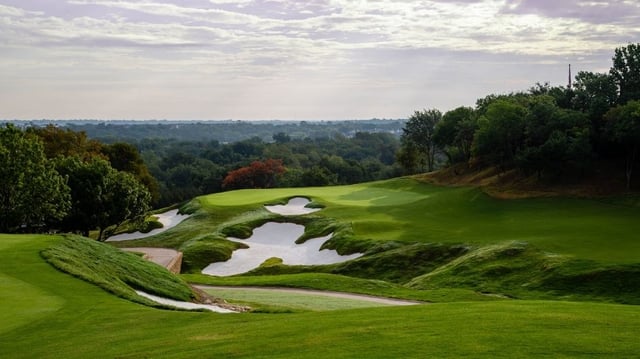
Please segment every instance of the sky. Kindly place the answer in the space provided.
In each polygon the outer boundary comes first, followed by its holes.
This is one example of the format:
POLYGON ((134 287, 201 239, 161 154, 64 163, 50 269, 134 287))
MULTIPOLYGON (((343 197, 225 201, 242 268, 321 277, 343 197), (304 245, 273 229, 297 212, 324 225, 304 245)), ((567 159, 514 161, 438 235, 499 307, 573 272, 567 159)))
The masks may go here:
POLYGON ((476 100, 489 94, 525 90, 537 83, 565 86, 568 81, 568 67, 571 63, 574 75, 579 71, 608 72, 614 49, 640 40, 640 0, 439 0, 419 1, 397 0, 325 0, 305 1, 261 0, 0 0, 0 119, 160 119, 183 120, 334 120, 407 117, 417 110, 435 108, 445 111, 461 106, 473 106, 476 100))

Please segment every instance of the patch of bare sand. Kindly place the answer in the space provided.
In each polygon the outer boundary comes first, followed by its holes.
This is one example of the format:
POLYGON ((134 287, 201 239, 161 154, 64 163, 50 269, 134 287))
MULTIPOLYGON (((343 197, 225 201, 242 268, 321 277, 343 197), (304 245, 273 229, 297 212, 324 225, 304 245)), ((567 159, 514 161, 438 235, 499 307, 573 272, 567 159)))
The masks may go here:
POLYGON ((179 214, 177 209, 160 214, 154 215, 163 226, 163 227, 152 230, 147 233, 136 232, 130 233, 124 233, 117 235, 109 237, 106 241, 108 242, 113 241, 123 241, 144 238, 152 236, 161 233, 170 229, 176 226, 184 220, 189 217, 189 215, 179 214))

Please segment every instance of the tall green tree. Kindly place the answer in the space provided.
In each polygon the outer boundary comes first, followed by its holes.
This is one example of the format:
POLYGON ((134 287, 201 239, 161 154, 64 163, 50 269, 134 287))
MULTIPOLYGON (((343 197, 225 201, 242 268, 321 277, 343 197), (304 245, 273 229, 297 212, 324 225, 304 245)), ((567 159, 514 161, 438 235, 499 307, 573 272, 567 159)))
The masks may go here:
POLYGON ((46 156, 51 159, 61 156, 67 157, 70 156, 75 156, 86 160, 92 157, 103 157, 102 151, 103 146, 100 142, 88 138, 85 132, 77 132, 70 129, 64 129, 50 124, 45 127, 31 127, 27 129, 27 133, 32 133, 38 136, 41 140, 44 146, 44 151, 46 156))
POLYGON ((0 128, 0 232, 14 232, 19 230, 34 231, 46 228, 51 222, 61 219, 67 212, 70 206, 69 188, 65 185, 64 181, 45 156, 41 142, 35 137, 28 135, 11 124, 0 128))
POLYGON ((640 43, 630 44, 624 47, 616 48, 613 59, 613 64, 609 74, 615 79, 619 93, 618 104, 625 104, 629 101, 634 100, 640 100, 640 43))
POLYGON ((590 121, 590 125, 591 141, 596 152, 603 153, 607 151, 608 144, 608 140, 603 137, 605 125, 604 116, 607 111, 616 104, 618 97, 618 89, 614 77, 607 73, 597 73, 581 71, 576 75, 574 85, 574 96, 572 100, 572 108, 582 112, 587 116, 590 121))
POLYGON ((525 126, 525 119, 527 115, 527 108, 513 99, 501 98, 493 102, 487 107, 485 115, 479 121, 479 126, 474 139, 475 154, 504 169, 513 164, 517 152, 523 145, 525 126))
POLYGON ((131 174, 126 172, 118 171, 109 172, 108 182, 108 190, 106 204, 106 212, 100 215, 96 224, 99 230, 98 240, 102 241, 106 239, 105 230, 111 226, 119 227, 123 223, 128 220, 135 219, 145 214, 150 208, 151 195, 146 187, 131 174))
POLYGON ((402 167, 406 173, 411 174, 417 173, 419 170, 424 168, 424 162, 423 158, 419 153, 417 149, 413 143, 406 141, 402 141, 402 144, 397 153, 396 158, 398 162, 402 167))
POLYGON ((450 164, 469 161, 471 155, 474 134, 477 128, 477 117, 474 109, 469 107, 459 107, 444 114, 441 121, 437 124, 434 139, 436 145, 444 150, 450 164))
POLYGON ((436 109, 429 109, 431 110, 416 111, 408 120, 403 130, 401 139, 403 150, 400 152, 410 153, 414 150, 420 158, 419 163, 424 163, 427 171, 433 171, 435 164, 435 157, 438 148, 434 138, 436 126, 442 118, 442 113, 436 109))
POLYGON ((99 158, 93 158, 88 161, 83 161, 76 157, 63 157, 58 159, 57 167, 59 172, 66 176, 71 189, 72 207, 69 213, 61 222, 62 227, 68 231, 78 231, 87 237, 92 229, 99 229, 98 240, 105 240, 105 230, 112 225, 118 226, 126 220, 133 219, 145 213, 149 208, 150 195, 147 189, 130 174, 113 169, 107 161, 99 158))
POLYGON ((624 148, 625 156, 625 162, 626 186, 629 191, 631 185, 632 175, 635 163, 638 159, 638 154, 640 150, 640 101, 629 101, 627 104, 618 106, 610 110, 606 115, 608 133, 612 140, 620 145, 624 148))
POLYGON ((155 204, 159 199, 160 194, 159 185, 156 179, 151 175, 138 150, 136 147, 127 143, 119 142, 112 144, 102 146, 102 151, 107 157, 111 165, 114 169, 132 174, 137 180, 145 186, 152 196, 152 200, 155 204))
POLYGON ((592 150, 589 135, 590 124, 585 113, 577 111, 559 108, 554 97, 547 95, 531 97, 525 122, 525 135, 523 144, 516 154, 516 166, 527 172, 536 172, 540 178, 545 173, 554 176, 563 176, 581 174, 590 165, 592 150))
POLYGON ((598 120, 602 120, 603 115, 616 103, 618 96, 618 91, 615 78, 608 73, 597 73, 584 71, 580 71, 575 77, 574 87, 574 96, 572 100, 572 107, 587 114, 592 121, 598 120))

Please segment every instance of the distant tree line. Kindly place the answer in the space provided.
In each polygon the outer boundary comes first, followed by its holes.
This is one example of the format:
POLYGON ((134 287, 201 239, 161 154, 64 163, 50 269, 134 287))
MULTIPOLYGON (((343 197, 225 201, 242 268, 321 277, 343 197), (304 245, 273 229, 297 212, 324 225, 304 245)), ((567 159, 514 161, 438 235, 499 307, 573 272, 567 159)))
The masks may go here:
POLYGON ((165 205, 182 201, 204 194, 240 188, 295 187, 346 184, 389 178, 402 174, 402 169, 396 165, 395 154, 399 147, 399 139, 395 134, 381 132, 377 133, 359 132, 350 137, 335 134, 331 137, 294 139, 284 132, 273 133, 271 141, 267 142, 257 137, 229 144, 223 144, 217 141, 202 142, 155 139, 145 139, 134 142, 150 172, 158 180, 160 197, 157 205, 165 205))
POLYGON ((460 107, 442 114, 438 109, 417 111, 411 116, 403 130, 398 158, 399 163, 409 172, 431 171, 438 166, 474 162, 497 167, 502 170, 514 169, 546 179, 573 178, 588 175, 598 168, 596 164, 605 162, 617 164, 624 168, 627 190, 631 187, 633 170, 638 161, 640 146, 640 43, 614 49, 613 64, 608 73, 579 72, 572 87, 553 87, 548 84, 537 84, 527 91, 501 95, 493 94, 477 100, 475 108, 460 107))
POLYGON ((227 144, 216 141, 180 141, 172 139, 143 139, 132 143, 118 142, 107 144, 89 137, 86 133, 52 125, 28 127, 24 129, 8 124, 1 128, 0 163, 2 179, 0 197, 2 216, 0 223, 0 232, 33 232, 55 230, 85 234, 97 229, 99 239, 104 241, 111 231, 125 221, 139 217, 151 207, 161 207, 185 201, 199 195, 240 188, 254 188, 312 186, 355 183, 393 177, 401 174, 402 169, 395 165, 395 154, 399 146, 398 136, 388 132, 358 132, 349 137, 334 133, 331 137, 311 138, 292 138, 288 133, 280 132, 271 135, 271 140, 267 142, 258 137, 227 144))
POLYGON ((367 120, 332 121, 203 121, 199 122, 189 121, 114 121, 80 120, 67 121, 63 120, 47 120, 15 121, 17 127, 45 127, 50 124, 70 129, 76 132, 85 132, 89 138, 96 139, 104 143, 126 142, 132 143, 142 139, 160 139, 193 142, 205 142, 216 141, 223 144, 233 143, 258 137, 265 142, 271 142, 274 133, 284 133, 292 139, 319 138, 325 138, 340 135, 347 137, 352 137, 358 132, 366 132, 373 133, 382 132, 400 135, 405 120, 393 120, 373 119, 367 120))

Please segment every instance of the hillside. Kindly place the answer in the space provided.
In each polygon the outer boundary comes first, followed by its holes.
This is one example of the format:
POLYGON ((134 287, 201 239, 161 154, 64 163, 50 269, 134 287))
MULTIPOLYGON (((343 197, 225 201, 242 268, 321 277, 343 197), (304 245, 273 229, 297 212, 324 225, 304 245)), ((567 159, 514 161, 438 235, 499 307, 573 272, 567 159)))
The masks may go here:
MULTIPOLYGON (((410 299, 433 303, 406 307, 367 308, 315 311, 286 301, 274 302, 246 295, 233 304, 250 304, 259 310, 246 314, 189 313, 155 309, 132 302, 130 294, 115 296, 92 284, 56 270, 42 259, 54 249, 62 252, 61 263, 71 263, 85 273, 94 273, 105 284, 144 285, 149 292, 191 296, 188 291, 180 293, 159 282, 156 270, 145 269, 141 259, 133 255, 121 256, 108 244, 52 236, 0 235, 0 279, 4 287, 0 299, 0 357, 200 357, 204 356, 245 357, 434 357, 604 356, 633 357, 640 349, 634 334, 640 331, 640 306, 640 292, 637 234, 640 230, 640 208, 627 197, 589 198, 550 197, 508 200, 491 197, 478 188, 437 186, 412 177, 347 186, 235 191, 198 197, 181 209, 192 215, 180 224, 153 237, 113 243, 119 246, 150 246, 175 248, 184 252, 183 279, 193 283, 233 286, 269 286, 306 288, 410 299), (217 277, 198 274, 210 261, 227 259, 243 243, 230 241, 225 236, 247 237, 258 225, 272 221, 305 224, 303 239, 333 232, 335 236, 324 245, 344 253, 364 252, 361 258, 331 265, 289 266, 275 261, 241 276, 217 277), (264 204, 282 203, 295 196, 308 196, 319 212, 287 217, 266 211, 264 204)), ((172 285, 184 285, 171 279, 172 285)))
MULTIPOLYGON (((559 197, 605 198, 615 196, 623 196, 633 199, 639 197, 637 191, 627 191, 624 174, 621 169, 623 165, 602 161, 595 164, 591 172, 578 178, 539 178, 535 175, 526 175, 515 169, 501 171, 494 166, 488 166, 475 163, 459 164, 436 171, 415 176, 415 178, 430 183, 443 186, 467 186, 478 187, 493 197, 506 199, 548 197, 559 197)), ((635 178, 632 188, 638 188, 640 180, 635 178)))
MULTIPOLYGON (((343 263, 315 266, 275 264, 253 270, 248 274, 268 278, 273 274, 326 273, 358 278, 382 280, 407 289, 436 289, 465 290, 515 298, 611 301, 640 304, 638 256, 640 246, 635 236, 640 230, 640 208, 633 197, 579 198, 562 196, 505 200, 489 196, 480 189, 466 186, 452 187, 436 186, 413 177, 346 186, 234 191, 199 197, 183 209, 194 212, 193 216, 178 227, 154 237, 118 243, 117 246, 164 246, 184 251, 185 271, 191 274, 190 281, 225 285, 226 279, 195 275, 212 261, 225 261, 241 243, 226 240, 225 236, 247 238, 253 229, 269 221, 306 224, 305 239, 333 233, 333 238, 323 245, 342 254, 365 253, 363 257, 343 263), (266 211, 262 204, 280 202, 295 196, 307 196, 324 209, 317 213, 286 218, 266 211)), ((234 284, 242 284, 242 277, 234 284)))

